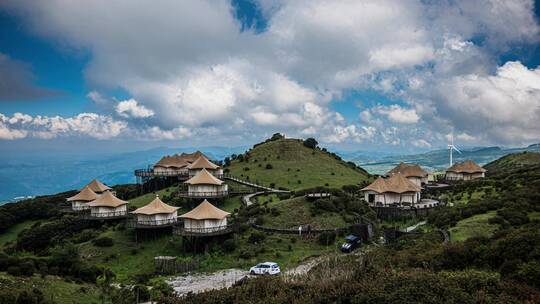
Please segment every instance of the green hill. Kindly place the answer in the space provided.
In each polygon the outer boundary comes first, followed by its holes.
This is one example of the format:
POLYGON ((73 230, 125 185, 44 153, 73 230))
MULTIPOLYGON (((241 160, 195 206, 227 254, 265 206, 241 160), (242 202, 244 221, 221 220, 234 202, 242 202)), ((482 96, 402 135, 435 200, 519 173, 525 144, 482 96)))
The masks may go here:
POLYGON ((540 153, 534 152, 524 152, 520 153, 516 153, 507 155, 489 163, 483 167, 488 170, 488 174, 496 174, 505 171, 512 170, 529 166, 540 165, 540 153))
POLYGON ((345 185, 357 185, 368 180, 369 174, 364 170, 351 163, 347 163, 334 154, 318 148, 313 149, 304 146, 302 140, 294 139, 279 139, 255 145, 254 148, 232 160, 227 168, 229 173, 240 178, 268 185, 294 190, 305 189, 320 186, 335 188, 340 188, 345 185))

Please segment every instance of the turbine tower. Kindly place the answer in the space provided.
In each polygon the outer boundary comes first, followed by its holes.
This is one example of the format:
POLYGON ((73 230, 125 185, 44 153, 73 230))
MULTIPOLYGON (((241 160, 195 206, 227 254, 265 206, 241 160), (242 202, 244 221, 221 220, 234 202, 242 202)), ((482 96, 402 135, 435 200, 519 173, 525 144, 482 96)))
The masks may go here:
POLYGON ((450 138, 451 142, 452 143, 448 144, 449 154, 449 166, 451 167, 453 164, 453 150, 454 150, 461 154, 461 151, 457 149, 454 145, 453 137, 453 133, 451 133, 450 138))

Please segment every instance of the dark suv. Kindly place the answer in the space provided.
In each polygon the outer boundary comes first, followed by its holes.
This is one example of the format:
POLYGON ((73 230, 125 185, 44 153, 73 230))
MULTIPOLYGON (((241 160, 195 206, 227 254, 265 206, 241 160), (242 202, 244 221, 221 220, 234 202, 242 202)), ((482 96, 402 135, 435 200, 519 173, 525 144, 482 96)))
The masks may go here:
POLYGON ((346 242, 342 244, 341 249, 341 251, 345 253, 349 253, 361 245, 361 238, 354 235, 348 235, 345 239, 346 242))

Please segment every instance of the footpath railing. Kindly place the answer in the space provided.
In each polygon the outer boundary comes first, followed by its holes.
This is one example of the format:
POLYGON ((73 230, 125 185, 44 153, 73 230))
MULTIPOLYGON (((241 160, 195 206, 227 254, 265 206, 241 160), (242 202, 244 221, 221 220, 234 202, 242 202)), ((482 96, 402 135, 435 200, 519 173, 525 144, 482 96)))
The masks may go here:
POLYGON ((225 179, 233 181, 244 185, 253 187, 259 189, 268 191, 273 192, 281 192, 286 193, 291 191, 277 189, 260 185, 255 183, 240 179, 240 178, 228 174, 224 174, 222 179, 225 179))

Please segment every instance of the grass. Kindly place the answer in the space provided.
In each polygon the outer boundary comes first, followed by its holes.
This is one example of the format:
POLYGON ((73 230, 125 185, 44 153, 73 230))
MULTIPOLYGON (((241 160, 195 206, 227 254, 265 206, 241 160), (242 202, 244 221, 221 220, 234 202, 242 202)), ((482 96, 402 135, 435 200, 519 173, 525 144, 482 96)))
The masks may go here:
POLYGON ((0 247, 2 247, 7 243, 16 240, 19 233, 28 228, 29 228, 38 221, 36 220, 28 220, 30 221, 25 221, 15 225, 10 228, 5 232, 1 234, 0 235, 0 247))
POLYGON ((129 206, 135 207, 138 208, 143 206, 149 203, 155 198, 157 193, 162 199, 164 195, 168 195, 178 186, 173 186, 154 192, 145 194, 136 198, 129 200, 129 206))
POLYGON ((496 211, 492 211, 485 213, 476 215, 462 220, 458 222, 456 226, 449 229, 452 241, 460 242, 472 237, 479 237, 477 236, 490 237, 498 229, 498 225, 489 224, 488 220, 496 215, 496 211))
POLYGON ((225 254, 220 251, 199 256, 198 258, 202 258, 201 267, 200 271, 212 272, 220 269, 235 268, 246 269, 260 262, 269 261, 278 263, 283 271, 292 268, 296 266, 308 258, 314 256, 318 256, 325 253, 338 251, 338 244, 342 240, 338 237, 333 245, 324 246, 317 243, 316 239, 307 239, 294 235, 267 234, 266 239, 259 244, 250 244, 248 240, 250 234, 255 231, 251 229, 244 233, 236 235, 235 238, 237 245, 237 249, 233 252, 225 254), (248 258, 238 257, 242 251, 255 252, 257 256, 248 258))
MULTIPOLYGON (((44 294, 45 299, 54 301, 54 303, 63 304, 85 304, 100 303, 99 296, 99 292, 95 285, 89 284, 80 284, 66 281, 59 277, 49 275, 44 278, 38 275, 35 275, 31 277, 14 277, 3 272, 0 272, 0 284, 3 288, 20 291, 25 290, 30 290, 34 287, 39 288, 44 294)), ((110 303, 108 300, 106 303, 110 303)))
POLYGON ((530 212, 529 214, 528 212, 528 216, 531 221, 536 220, 540 220, 540 212, 530 212))
POLYGON ((298 227, 298 225, 303 225, 310 224, 314 229, 323 228, 333 228, 346 226, 347 224, 340 214, 327 212, 314 216, 311 214, 310 207, 311 202, 310 202, 303 197, 299 197, 281 201, 275 200, 267 204, 268 208, 276 208, 280 215, 275 216, 270 213, 264 216, 264 223, 263 225, 271 227, 286 228, 298 227))
POLYGON ((345 185, 359 184, 368 179, 368 174, 360 169, 353 168, 343 161, 337 160, 331 155, 318 149, 311 149, 304 146, 301 141, 294 139, 283 139, 259 145, 249 152, 249 159, 244 161, 234 160, 228 168, 232 175, 265 185, 275 184, 275 186, 295 190, 321 186, 340 188, 345 185), (265 169, 268 164, 273 168, 265 169))

